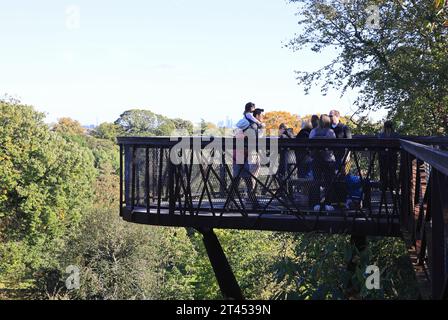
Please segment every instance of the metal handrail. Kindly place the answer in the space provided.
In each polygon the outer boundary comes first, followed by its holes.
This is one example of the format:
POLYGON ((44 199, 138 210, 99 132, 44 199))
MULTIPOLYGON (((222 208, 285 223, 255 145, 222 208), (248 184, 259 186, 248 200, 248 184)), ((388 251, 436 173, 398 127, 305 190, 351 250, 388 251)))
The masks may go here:
POLYGON ((412 141, 401 140, 401 145, 403 149, 411 154, 417 158, 427 163, 438 170, 445 175, 448 176, 448 152, 444 151, 438 150, 432 147, 423 145, 412 141))

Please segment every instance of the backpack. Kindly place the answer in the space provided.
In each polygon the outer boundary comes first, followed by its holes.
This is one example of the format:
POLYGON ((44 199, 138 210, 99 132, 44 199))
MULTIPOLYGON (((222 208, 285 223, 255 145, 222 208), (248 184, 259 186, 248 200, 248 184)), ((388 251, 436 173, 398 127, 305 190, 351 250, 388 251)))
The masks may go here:
MULTIPOLYGON (((238 121, 236 125, 236 129, 234 131, 234 137, 237 138, 242 139, 245 137, 245 133, 248 129, 252 128, 252 125, 256 123, 246 117, 245 113, 244 116, 241 120, 238 121)), ((235 149, 233 151, 233 160, 236 161, 236 154, 239 152, 243 152, 243 156, 245 160, 246 161, 248 157, 248 150, 245 146, 244 150, 239 151, 235 149)), ((258 136, 258 125, 256 130, 255 128, 255 130, 258 136)))
MULTIPOLYGON (((244 132, 252 126, 255 122, 247 118, 246 114, 244 114, 244 117, 237 122, 236 127, 244 132)), ((258 126, 257 127, 258 129, 258 126)))
POLYGON ((362 192, 363 194, 362 185, 362 181, 360 177, 351 175, 347 175, 345 180, 347 187, 347 193, 348 198, 353 199, 351 200, 356 199, 358 200, 362 198, 362 192))
POLYGON ((236 127, 239 129, 243 130, 243 131, 247 130, 250 126, 251 123, 249 121, 245 116, 244 118, 240 120, 236 123, 236 127))

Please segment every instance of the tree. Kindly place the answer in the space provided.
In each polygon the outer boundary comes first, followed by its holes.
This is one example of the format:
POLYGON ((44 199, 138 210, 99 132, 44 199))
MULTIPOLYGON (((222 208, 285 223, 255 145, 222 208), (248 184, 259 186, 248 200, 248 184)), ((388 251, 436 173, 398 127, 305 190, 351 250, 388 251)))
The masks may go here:
POLYGON ((354 119, 349 118, 347 117, 341 118, 341 122, 344 119, 346 124, 350 126, 352 133, 352 134, 359 135, 376 135, 382 131, 383 127, 383 122, 381 121, 372 121, 369 117, 365 116, 361 116, 354 119))
POLYGON ((356 247, 350 244, 346 235, 326 235, 311 233, 305 234, 279 234, 277 241, 284 241, 284 254, 282 259, 278 259, 275 264, 277 284, 274 288, 274 294, 270 298, 281 299, 361 299, 416 299, 419 294, 411 264, 406 262, 408 258, 405 243, 399 239, 390 238, 378 239, 374 238, 370 239, 368 249, 360 253, 357 251, 356 247), (381 273, 381 290, 366 290, 365 282, 366 278, 365 272, 367 266, 374 264, 380 267, 381 273), (354 274, 347 270, 347 264, 354 254, 358 255, 359 263, 354 274), (356 297, 348 288, 349 279, 359 289, 359 293, 356 297))
MULTIPOLYGON (((68 239, 65 251, 58 257, 59 267, 50 273, 59 275, 59 282, 63 298, 66 293, 63 289, 64 283, 64 268, 68 265, 75 265, 80 268, 80 289, 67 294, 71 299, 192 299, 194 290, 193 281, 193 268, 196 257, 196 253, 187 236, 185 229, 165 228, 136 225, 122 220, 117 213, 117 209, 119 198, 119 178, 116 174, 105 172, 100 174, 95 184, 95 199, 91 208, 83 217, 80 229, 68 239)), ((44 285, 40 292, 45 292, 48 285, 44 285)))
POLYGON ((70 293, 71 297, 77 299, 102 299, 106 300, 123 299, 193 299, 192 275, 189 266, 193 265, 196 254, 188 240, 184 229, 164 228, 134 225, 124 221, 117 215, 115 210, 106 207, 95 209, 85 215, 78 235, 69 241, 66 252, 61 257, 61 266, 76 265, 80 268, 80 289, 70 293))
POLYGON ((116 137, 123 133, 123 132, 122 128, 118 125, 114 123, 102 122, 98 127, 97 126, 93 132, 93 136, 94 136, 100 139, 106 139, 115 142, 116 137))
POLYGON ((63 247, 61 240, 68 231, 77 227, 84 209, 90 204, 92 197, 92 184, 96 173, 93 166, 93 157, 92 153, 76 144, 65 140, 56 133, 51 131, 43 121, 45 114, 37 112, 30 106, 0 101, 0 272, 0 278, 12 277, 18 279, 30 274, 42 265, 54 263, 55 252, 63 247))
POLYGON ((284 123, 288 128, 292 128, 295 135, 299 132, 301 128, 301 120, 300 116, 284 111, 273 111, 265 113, 264 120, 266 127, 267 132, 272 134, 277 135, 278 130, 281 123, 284 123))
POLYGON ((57 120, 59 121, 53 126, 53 131, 63 134, 72 135, 82 135, 86 132, 85 128, 82 127, 79 121, 72 119, 68 117, 64 117, 57 120))
POLYGON ((176 128, 174 123, 168 118, 162 115, 157 114, 147 110, 136 109, 132 109, 124 112, 114 123, 122 128, 122 129, 126 135, 143 136, 169 136, 176 128))
POLYGON ((186 135, 192 135, 194 127, 192 122, 187 120, 185 120, 178 118, 177 118, 170 120, 173 122, 176 129, 182 132, 185 132, 186 135))
POLYGON ((94 157, 94 165, 99 173, 111 173, 118 174, 119 170, 119 147, 116 143, 109 140, 103 139, 98 139, 94 137, 88 136, 84 136, 82 141, 78 141, 82 147, 87 148, 91 151, 94 157))
MULTIPOLYGON (((244 295, 248 299, 270 299, 274 291, 272 286, 275 286, 275 274, 276 270, 273 267, 280 257, 282 242, 278 241, 272 232, 251 231, 243 230, 215 230, 216 234, 222 246, 231 267, 244 295)), ((195 299, 223 299, 202 240, 202 235, 194 231, 190 238, 197 253, 197 257, 194 261, 195 289, 195 299)))
POLYGON ((199 124, 199 131, 200 135, 219 135, 220 131, 220 130, 217 125, 211 122, 208 122, 203 119, 201 119, 201 121, 199 124))
POLYGON ((440 0, 388 1, 379 1, 373 2, 366 0, 343 1, 337 0, 290 0, 299 4, 301 32, 287 46, 297 51, 308 47, 317 53, 329 48, 337 48, 337 56, 328 64, 313 72, 299 71, 297 79, 307 93, 311 87, 319 84, 324 95, 330 88, 341 89, 341 96, 349 89, 357 89, 359 96, 355 103, 360 112, 384 108, 389 111, 388 118, 399 118, 401 123, 412 123, 420 134, 439 134, 448 133, 448 37, 448 28, 444 27, 448 16, 447 9, 440 0))

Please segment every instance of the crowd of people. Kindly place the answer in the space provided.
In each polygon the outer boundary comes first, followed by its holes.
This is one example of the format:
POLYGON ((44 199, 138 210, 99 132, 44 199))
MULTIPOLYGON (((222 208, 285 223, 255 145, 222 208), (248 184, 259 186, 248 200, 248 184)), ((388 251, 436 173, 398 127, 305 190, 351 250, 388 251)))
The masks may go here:
MULTIPOLYGON (((333 210, 332 203, 344 203, 347 207, 356 202, 353 198, 360 198, 360 178, 348 176, 348 167, 351 153, 344 148, 327 149, 315 148, 308 151, 303 149, 295 150, 293 155, 298 172, 298 179, 313 181, 309 185, 309 203, 316 210, 321 210, 322 206, 327 210, 333 210), (359 185, 350 192, 350 186, 359 185)), ((332 109, 328 114, 314 115, 310 118, 302 121, 301 130, 296 134, 282 122, 278 129, 278 138, 283 139, 352 139, 352 133, 350 127, 341 122, 340 111, 332 109)), ((241 137, 246 135, 247 130, 254 130, 257 136, 262 135, 266 126, 263 122, 264 110, 256 107, 254 103, 250 102, 245 105, 243 117, 237 124, 236 137, 241 137)), ((252 177, 257 175, 259 164, 248 161, 243 164, 234 166, 234 174, 238 174, 246 181, 248 191, 253 190, 254 182, 252 177)), ((287 149, 281 149, 279 155, 279 164, 277 176, 281 179, 286 179, 289 174, 288 167, 291 156, 291 151, 287 149)), ((387 138, 396 137, 391 123, 386 121, 383 131, 378 138, 387 138)), ((387 165, 383 165, 381 172, 385 179, 392 180, 385 177, 392 174, 386 169, 387 165)), ((254 203, 254 207, 258 206, 254 193, 249 191, 249 197, 254 203)), ((380 157, 380 162, 388 161, 388 159, 381 159, 387 156, 380 157)))
MULTIPOLYGON (((279 138, 286 138, 343 138, 350 139, 352 136, 350 128, 342 123, 340 120, 341 116, 339 110, 331 110, 328 115, 323 113, 320 117, 317 115, 313 115, 310 120, 302 120, 302 128, 295 137, 293 131, 290 127, 289 129, 283 122, 279 127, 279 138)), ((249 101, 245 106, 243 117, 236 125, 236 126, 240 133, 251 129, 259 131, 265 129, 265 124, 263 123, 264 109, 256 108, 255 104, 249 101)))

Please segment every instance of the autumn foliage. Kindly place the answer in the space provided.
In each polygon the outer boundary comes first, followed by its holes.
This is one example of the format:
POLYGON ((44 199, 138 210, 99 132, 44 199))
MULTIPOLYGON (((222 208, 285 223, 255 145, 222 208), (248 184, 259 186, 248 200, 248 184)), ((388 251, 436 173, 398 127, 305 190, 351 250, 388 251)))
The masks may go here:
POLYGON ((266 127, 267 132, 271 133, 271 134, 275 135, 281 123, 283 123, 289 128, 293 129, 294 134, 296 134, 300 131, 301 127, 301 119, 299 115, 284 111, 273 111, 265 113, 264 120, 266 127))

